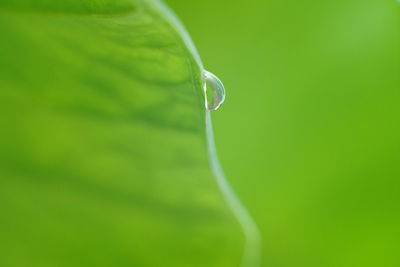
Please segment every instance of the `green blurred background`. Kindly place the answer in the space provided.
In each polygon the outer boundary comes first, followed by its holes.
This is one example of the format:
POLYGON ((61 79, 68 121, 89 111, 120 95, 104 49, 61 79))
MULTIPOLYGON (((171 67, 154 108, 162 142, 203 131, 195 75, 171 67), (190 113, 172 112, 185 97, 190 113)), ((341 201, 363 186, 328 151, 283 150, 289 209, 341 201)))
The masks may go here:
POLYGON ((306 0, 302 1, 258 0, 240 1, 218 0, 189 1, 185 0, 167 0, 184 23, 197 46, 206 68, 221 77, 227 89, 227 101, 221 110, 213 113, 217 144, 222 164, 233 186, 258 223, 263 235, 263 266, 283 267, 316 266, 353 266, 400 266, 399 246, 400 242, 400 126, 400 4, 393 0, 352 0, 324 1, 306 0))

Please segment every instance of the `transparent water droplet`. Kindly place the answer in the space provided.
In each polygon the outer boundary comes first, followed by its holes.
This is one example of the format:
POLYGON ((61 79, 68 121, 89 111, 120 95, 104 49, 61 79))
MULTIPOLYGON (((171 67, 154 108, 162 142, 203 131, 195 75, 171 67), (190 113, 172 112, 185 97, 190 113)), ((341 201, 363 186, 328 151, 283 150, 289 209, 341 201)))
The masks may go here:
POLYGON ((213 74, 205 70, 203 72, 204 80, 204 84, 205 100, 206 108, 211 111, 216 110, 222 105, 225 99, 225 89, 221 81, 213 74))

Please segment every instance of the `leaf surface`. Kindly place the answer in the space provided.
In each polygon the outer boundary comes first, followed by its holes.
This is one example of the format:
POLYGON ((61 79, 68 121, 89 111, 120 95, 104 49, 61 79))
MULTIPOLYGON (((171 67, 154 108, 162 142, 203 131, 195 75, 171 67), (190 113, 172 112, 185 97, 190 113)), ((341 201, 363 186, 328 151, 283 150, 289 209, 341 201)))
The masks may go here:
POLYGON ((28 0, 3 1, 0 5, 0 220, 1 251, 0 266, 237 266, 240 261, 243 242, 240 229, 219 191, 209 166, 206 147, 203 95, 201 89, 201 64, 180 27, 166 8, 159 1, 95 0, 32 1, 28 0))

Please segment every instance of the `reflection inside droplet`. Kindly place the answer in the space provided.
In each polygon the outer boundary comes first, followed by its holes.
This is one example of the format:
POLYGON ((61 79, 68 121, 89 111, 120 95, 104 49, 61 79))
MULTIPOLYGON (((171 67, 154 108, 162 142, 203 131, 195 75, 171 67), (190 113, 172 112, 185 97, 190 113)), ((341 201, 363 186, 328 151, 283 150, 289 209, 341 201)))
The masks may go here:
POLYGON ((216 76, 209 72, 205 70, 203 71, 204 81, 205 102, 207 110, 217 110, 223 103, 225 99, 225 89, 222 83, 216 76))

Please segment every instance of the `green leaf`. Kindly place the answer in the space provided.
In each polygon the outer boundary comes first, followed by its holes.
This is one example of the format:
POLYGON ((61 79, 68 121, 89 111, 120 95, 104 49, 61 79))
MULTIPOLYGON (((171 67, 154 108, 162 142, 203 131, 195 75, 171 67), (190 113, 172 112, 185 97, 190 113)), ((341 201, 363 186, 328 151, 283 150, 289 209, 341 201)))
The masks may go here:
POLYGON ((243 239, 239 226, 221 195, 208 162, 205 132, 204 101, 202 91, 201 63, 188 38, 174 17, 163 4, 157 1, 99 0, 17 0, 0 2, 0 252, 0 266, 58 267, 72 266, 238 266, 242 255, 243 239))

